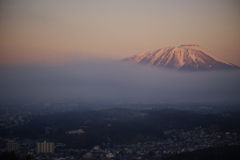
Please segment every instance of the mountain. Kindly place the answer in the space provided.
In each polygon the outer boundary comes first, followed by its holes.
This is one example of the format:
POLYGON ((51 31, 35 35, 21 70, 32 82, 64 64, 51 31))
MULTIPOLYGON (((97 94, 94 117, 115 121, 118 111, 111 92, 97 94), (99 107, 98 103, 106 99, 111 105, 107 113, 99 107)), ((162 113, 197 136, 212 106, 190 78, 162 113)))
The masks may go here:
POLYGON ((178 47, 169 47, 163 48, 156 50, 147 52, 143 52, 139 54, 129 57, 122 59, 122 61, 142 64, 146 64, 151 66, 155 66, 173 69, 178 70, 192 71, 213 70, 231 69, 235 69, 239 68, 239 67, 233 64, 220 59, 213 55, 208 52, 198 45, 194 44, 184 44, 178 47))

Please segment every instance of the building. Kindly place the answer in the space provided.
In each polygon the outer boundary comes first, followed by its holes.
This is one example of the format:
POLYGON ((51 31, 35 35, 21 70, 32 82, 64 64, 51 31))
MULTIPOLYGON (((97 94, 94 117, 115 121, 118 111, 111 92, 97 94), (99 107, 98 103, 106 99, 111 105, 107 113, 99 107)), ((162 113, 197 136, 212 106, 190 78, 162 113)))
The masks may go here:
POLYGON ((83 129, 80 129, 76 130, 66 131, 66 133, 71 134, 80 134, 84 133, 83 129))
POLYGON ((110 152, 106 154, 106 158, 110 159, 108 158, 114 158, 116 156, 110 152))
POLYGON ((52 142, 47 142, 45 141, 41 143, 39 142, 36 143, 36 151, 37 155, 39 153, 54 153, 54 143, 52 142))
POLYGON ((18 149, 18 143, 16 142, 11 142, 6 144, 7 150, 9 152, 13 151, 17 151, 18 149))
POLYGON ((100 150, 100 146, 96 145, 95 145, 93 149, 93 150, 98 151, 100 150))

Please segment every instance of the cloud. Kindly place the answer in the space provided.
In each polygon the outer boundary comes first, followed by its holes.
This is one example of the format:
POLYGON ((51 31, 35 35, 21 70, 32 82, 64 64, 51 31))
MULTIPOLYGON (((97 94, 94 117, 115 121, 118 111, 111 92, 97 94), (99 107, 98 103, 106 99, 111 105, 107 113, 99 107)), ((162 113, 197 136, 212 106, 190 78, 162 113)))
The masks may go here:
POLYGON ((1 101, 7 100, 8 101, 20 100, 29 101, 97 101, 95 100, 106 101, 144 102, 157 103, 159 102, 164 103, 195 102, 210 103, 226 103, 239 104, 240 90, 240 70, 230 71, 218 71, 196 72, 181 72, 153 67, 135 65, 114 61, 94 60, 88 61, 79 61, 74 63, 60 66, 27 65, 13 66, 2 66, 0 69, 1 76, 0 81, 0 93, 1 101))

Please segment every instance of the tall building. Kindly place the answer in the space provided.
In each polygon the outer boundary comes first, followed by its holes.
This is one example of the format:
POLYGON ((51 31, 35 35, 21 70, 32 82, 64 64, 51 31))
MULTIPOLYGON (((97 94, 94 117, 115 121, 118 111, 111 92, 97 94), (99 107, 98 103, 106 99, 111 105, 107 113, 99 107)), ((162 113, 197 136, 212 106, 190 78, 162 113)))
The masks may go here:
POLYGON ((13 151, 17 151, 18 149, 18 143, 14 142, 10 142, 6 144, 7 150, 9 152, 13 151))
POLYGON ((45 141, 41 143, 39 142, 36 143, 36 151, 37 155, 39 153, 54 153, 54 143, 52 142, 47 142, 45 141))

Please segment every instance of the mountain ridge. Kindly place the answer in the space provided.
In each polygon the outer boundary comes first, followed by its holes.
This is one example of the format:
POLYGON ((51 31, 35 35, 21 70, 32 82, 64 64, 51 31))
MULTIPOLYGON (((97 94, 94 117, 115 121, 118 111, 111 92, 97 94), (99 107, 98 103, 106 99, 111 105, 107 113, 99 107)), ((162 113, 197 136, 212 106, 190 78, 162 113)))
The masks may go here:
POLYGON ((121 61, 136 63, 142 64, 146 64, 150 66, 154 66, 173 69, 177 70, 192 71, 214 70, 231 69, 238 69, 239 67, 233 64, 223 60, 213 55, 198 45, 197 44, 187 43, 189 44, 185 44, 178 46, 180 47, 173 47, 171 46, 151 51, 145 52, 132 56, 122 59, 121 61))

